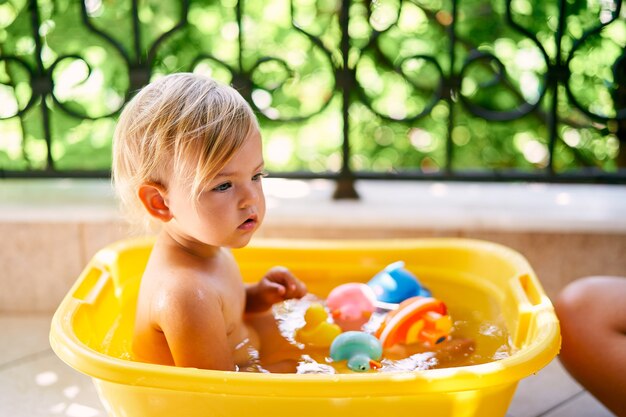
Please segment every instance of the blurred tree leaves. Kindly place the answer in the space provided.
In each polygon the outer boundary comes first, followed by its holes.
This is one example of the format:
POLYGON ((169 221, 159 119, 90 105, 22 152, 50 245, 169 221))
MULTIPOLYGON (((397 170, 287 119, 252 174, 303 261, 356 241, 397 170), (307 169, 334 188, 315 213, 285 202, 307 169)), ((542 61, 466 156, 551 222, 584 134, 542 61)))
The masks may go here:
MULTIPOLYGON (((512 169, 533 172, 544 169, 550 162, 557 173, 590 166, 614 172, 619 149, 620 124, 611 121, 626 104, 615 93, 619 88, 619 61, 625 59, 626 25, 624 17, 614 18, 618 4, 602 0, 567 0, 564 30, 560 31, 558 2, 531 0, 461 0, 454 10, 452 0, 354 1, 350 7, 350 52, 346 62, 355 76, 350 108, 351 167, 357 171, 390 172, 438 172, 450 161, 454 170, 490 171, 512 169), (553 156, 547 124, 554 96, 548 89, 548 70, 558 62, 566 63, 569 72, 561 76, 557 104, 559 121, 553 156), (451 30, 455 33, 454 52, 451 56, 451 30), (556 45, 562 35, 560 56, 556 45)), ((178 71, 197 71, 236 85, 258 112, 263 131, 268 169, 275 171, 337 172, 341 169, 342 105, 336 73, 344 63, 340 52, 341 32, 337 16, 342 5, 339 0, 280 0, 253 2, 194 0, 186 10, 182 1, 139 0, 135 21, 130 0, 37 0, 40 24, 36 30, 42 42, 41 63, 54 88, 44 100, 31 90, 38 65, 28 0, 1 0, 0 5, 0 57, 16 56, 22 61, 0 60, 0 170, 22 171, 46 169, 47 151, 41 106, 50 108, 51 153, 57 170, 107 170, 110 165, 111 142, 116 116, 125 101, 134 93, 129 75, 136 67, 148 66, 152 78, 178 71)))

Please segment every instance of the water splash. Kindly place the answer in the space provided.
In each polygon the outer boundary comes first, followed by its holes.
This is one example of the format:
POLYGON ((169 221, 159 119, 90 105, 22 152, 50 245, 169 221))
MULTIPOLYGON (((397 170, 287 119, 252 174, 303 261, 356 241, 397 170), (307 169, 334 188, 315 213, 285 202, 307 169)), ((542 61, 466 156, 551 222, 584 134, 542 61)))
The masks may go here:
POLYGON ((421 371, 435 368, 439 363, 434 352, 424 352, 415 354, 403 359, 397 360, 393 360, 385 359, 381 362, 383 366, 380 370, 381 372, 402 371, 421 371))

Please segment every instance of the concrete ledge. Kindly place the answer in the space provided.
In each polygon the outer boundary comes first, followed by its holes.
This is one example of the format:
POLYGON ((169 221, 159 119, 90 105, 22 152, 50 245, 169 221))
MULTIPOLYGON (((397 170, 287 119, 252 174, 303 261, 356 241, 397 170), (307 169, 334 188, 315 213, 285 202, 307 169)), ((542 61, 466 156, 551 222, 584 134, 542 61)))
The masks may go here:
MULTIPOLYGON (((489 240, 501 243, 522 253, 534 267, 548 294, 552 296, 569 281, 584 275, 626 273, 626 186, 463 183, 364 181, 357 183, 361 201, 332 201, 334 183, 322 180, 307 181, 268 179, 265 183, 268 211, 265 221, 256 237, 307 238, 409 238, 439 236, 465 237, 489 240)), ((5 291, 0 292, 0 312, 53 311, 90 257, 100 248, 113 241, 129 235, 129 228, 119 214, 109 180, 3 180, 0 184, 0 235, 5 236, 5 247, 0 253, 0 262, 4 267, 0 282, 5 291)))
MULTIPOLYGON (((517 183, 468 183, 361 181, 356 184, 361 200, 332 201, 333 182, 325 180, 302 181, 298 180, 266 179, 265 186, 268 208, 265 226, 377 227, 407 228, 412 227, 442 230, 452 230, 551 231, 625 233, 626 229, 626 186, 533 184, 517 183)), ((99 222, 122 221, 109 180, 65 180, 3 180, 0 184, 0 222, 53 222, 78 221, 99 222)))
POLYGON ((267 224, 278 227, 282 223, 304 223, 311 226, 330 227, 366 227, 417 228, 439 230, 487 230, 510 231, 618 233, 626 233, 626 187, 614 186, 536 184, 512 183, 462 183, 363 181, 356 183, 361 199, 357 201, 335 201, 331 199, 333 184, 326 181, 298 181, 276 179, 268 182, 267 190, 268 206, 267 224))

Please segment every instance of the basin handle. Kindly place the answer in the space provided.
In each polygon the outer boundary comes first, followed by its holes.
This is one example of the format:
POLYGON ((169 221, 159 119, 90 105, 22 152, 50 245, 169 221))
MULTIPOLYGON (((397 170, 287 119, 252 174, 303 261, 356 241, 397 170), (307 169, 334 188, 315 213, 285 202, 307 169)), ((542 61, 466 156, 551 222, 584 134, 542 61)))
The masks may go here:
POLYGON ((518 308, 518 316, 517 325, 514 334, 513 341, 516 346, 520 347, 527 343, 530 337, 530 331, 533 326, 533 321, 538 310, 546 301, 542 295, 543 291, 536 277, 526 273, 517 276, 511 280, 511 288, 513 296, 516 299, 518 308))
POLYGON ((537 306, 543 303, 542 295, 541 295, 543 291, 537 279, 528 274, 523 274, 519 276, 518 275, 517 279, 525 297, 528 303, 529 303, 533 306, 537 306))
POLYGON ((100 295, 107 285, 111 283, 111 274, 105 267, 94 263, 92 263, 85 271, 82 278, 79 279, 80 284, 72 294, 73 298, 79 300, 83 303, 89 304, 93 304, 99 299, 100 295))

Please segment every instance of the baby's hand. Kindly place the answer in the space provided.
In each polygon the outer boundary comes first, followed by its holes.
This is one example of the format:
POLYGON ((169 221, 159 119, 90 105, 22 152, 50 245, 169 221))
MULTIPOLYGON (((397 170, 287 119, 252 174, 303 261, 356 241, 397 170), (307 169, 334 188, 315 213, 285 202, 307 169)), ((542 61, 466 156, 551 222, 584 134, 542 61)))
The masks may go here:
POLYGON ((291 273, 287 268, 278 266, 271 269, 268 272, 259 283, 268 296, 276 299, 274 303, 289 299, 303 297, 307 292, 306 286, 291 273))
POLYGON ((291 273, 287 268, 281 267, 274 267, 268 271, 264 277, 255 285, 248 288, 247 295, 247 302, 246 311, 253 312, 263 311, 269 308, 274 304, 289 299, 303 297, 307 292, 306 286, 291 273))

